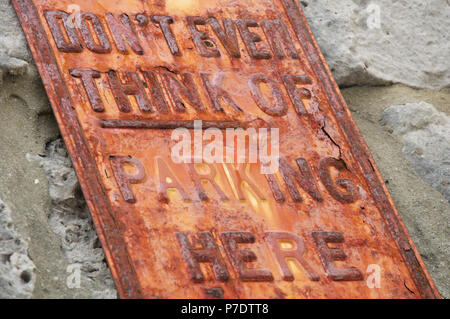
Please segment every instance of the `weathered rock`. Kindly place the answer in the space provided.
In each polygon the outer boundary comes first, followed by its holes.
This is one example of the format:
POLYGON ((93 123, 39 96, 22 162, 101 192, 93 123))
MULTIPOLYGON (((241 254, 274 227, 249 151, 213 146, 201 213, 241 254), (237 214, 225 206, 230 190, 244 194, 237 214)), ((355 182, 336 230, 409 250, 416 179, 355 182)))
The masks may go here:
POLYGON ((384 112, 382 123, 385 125, 389 125, 394 128, 394 133, 403 136, 403 152, 408 160, 410 161, 412 166, 421 177, 434 188, 442 193, 450 203, 450 117, 444 113, 438 111, 433 105, 423 102, 418 103, 410 103, 402 105, 394 105, 386 109, 384 112))
POLYGON ((12 6, 8 0, 0 0, 0 14, 2 23, 0 25, 0 84, 1 86, 5 75, 21 75, 25 74, 28 68, 28 61, 31 61, 31 55, 27 46, 25 38, 14 10, 12 6))
POLYGON ((48 221, 51 228, 61 239, 61 249, 69 265, 69 269, 73 270, 78 267, 81 275, 80 284, 92 292, 92 298, 115 298, 117 294, 114 285, 101 245, 96 233, 91 217, 70 159, 62 140, 58 139, 48 144, 45 156, 36 156, 28 158, 39 161, 47 176, 49 183, 49 190, 52 206, 48 221))
POLYGON ((0 56, 0 70, 2 70, 4 74, 17 75, 23 75, 26 73, 28 65, 28 62, 27 62, 23 60, 11 57, 4 56, 0 56))
POLYGON ((59 136, 58 129, 40 80, 31 67, 31 71, 22 76, 7 75, 0 91, 0 196, 11 209, 11 215, 18 234, 27 239, 29 255, 36 267, 33 298, 80 298, 111 297, 115 296, 114 290, 105 288, 109 285, 113 286, 112 282, 103 272, 104 265, 100 247, 88 249, 97 243, 91 233, 95 231, 91 223, 77 216, 84 213, 82 208, 60 215, 58 208, 62 209, 81 202, 73 169, 55 166, 55 183, 64 182, 62 175, 70 171, 67 180, 68 186, 62 189, 47 181, 47 175, 36 161, 29 161, 30 155, 35 158, 39 154, 47 156, 46 144, 59 136), (67 283, 77 264, 81 267, 81 288, 68 287, 67 283), (82 254, 76 249, 70 249, 77 236, 85 237, 80 242, 89 247, 82 254), (54 197, 58 204, 62 202, 69 205, 55 205, 54 197), (60 218, 64 226, 58 228, 60 218))
POLYGON ((42 298, 51 298, 76 296, 79 290, 68 290, 65 283, 67 275, 66 267, 57 236, 52 232, 48 223, 48 215, 50 211, 50 199, 45 174, 38 164, 30 162, 26 159, 26 153, 40 154, 44 152, 46 143, 49 139, 53 139, 59 134, 57 126, 51 113, 49 104, 41 82, 38 76, 30 72, 22 76, 6 75, 4 83, 0 87, 0 198, 9 206, 16 231, 27 241, 29 255, 36 267, 33 297, 42 298))
POLYGON ((0 28, 0 56, 8 56, 23 60, 28 62, 32 62, 32 57, 27 45, 25 37, 13 7, 9 0, 0 0, 0 15, 1 19, 0 28))
POLYGON ((35 280, 35 276, 34 272, 35 266, 28 254, 28 246, 26 242, 16 231, 12 222, 10 209, 0 199, 0 298, 31 298, 33 292, 35 280))
POLYGON ((401 83, 415 87, 438 89, 450 86, 450 60, 447 55, 450 50, 450 2, 443 0, 341 0, 337 1, 325 0, 302 0, 301 3, 316 38, 338 84, 344 86, 376 85, 394 83, 401 83), (379 28, 377 24, 377 10, 379 11, 379 28))

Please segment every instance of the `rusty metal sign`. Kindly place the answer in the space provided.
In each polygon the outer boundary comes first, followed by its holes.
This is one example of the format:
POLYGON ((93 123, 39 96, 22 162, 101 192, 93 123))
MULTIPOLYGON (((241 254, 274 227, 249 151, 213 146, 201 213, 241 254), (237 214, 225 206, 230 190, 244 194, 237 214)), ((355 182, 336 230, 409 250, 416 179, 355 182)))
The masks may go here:
POLYGON ((439 295, 396 210, 372 158, 328 69, 296 0, 99 0, 13 0, 80 181, 120 295, 127 298, 435 298, 439 295), (215 160, 206 161, 205 152, 215 160))

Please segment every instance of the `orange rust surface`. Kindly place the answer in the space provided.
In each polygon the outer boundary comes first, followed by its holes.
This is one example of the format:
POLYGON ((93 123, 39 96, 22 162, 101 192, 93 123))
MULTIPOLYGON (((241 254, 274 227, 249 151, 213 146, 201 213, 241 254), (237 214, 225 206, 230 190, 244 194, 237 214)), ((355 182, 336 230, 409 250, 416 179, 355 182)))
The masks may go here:
MULTIPOLYGON (((286 0, 158 0, 150 1, 128 0, 13 0, 22 23, 91 211, 120 295, 124 298, 418 298, 433 298, 439 295, 404 227, 371 157, 329 72, 296 1, 286 0), (214 164, 216 182, 228 199, 224 201, 210 183, 201 183, 209 200, 201 200, 186 164, 174 164, 171 159, 172 129, 106 128, 100 120, 155 121, 192 121, 198 119, 280 129, 280 152, 293 169, 298 169, 296 159, 303 158, 309 166, 322 200, 318 200, 298 186, 302 201, 294 201, 279 171, 274 177, 285 200, 276 199, 266 177, 260 173, 258 165, 248 164, 246 175, 231 165, 214 164), (215 41, 220 57, 206 57, 200 55, 185 20, 188 16, 214 17, 222 24, 222 19, 283 20, 299 58, 277 58, 269 45, 269 36, 256 27, 251 29, 263 39, 256 46, 272 54, 271 59, 256 59, 251 57, 242 37, 236 30, 241 58, 232 57, 208 26, 197 26, 215 41), (111 70, 118 72, 152 70, 161 84, 164 71, 178 76, 186 72, 192 73, 205 111, 201 112, 187 103, 185 113, 174 112, 176 107, 167 87, 161 87, 169 112, 157 112, 154 101, 149 98, 153 112, 142 112, 135 97, 129 97, 131 112, 120 112, 108 75, 111 70), (110 52, 91 52, 81 40, 82 52, 62 52, 57 46, 45 16, 47 10, 67 11, 74 2, 84 11, 99 17, 111 44, 110 52), (269 115, 254 102, 249 87, 250 74, 266 74, 279 83, 288 111, 280 116, 269 115), (143 53, 137 54, 128 46, 128 54, 121 54, 105 21, 106 12, 117 16, 126 12, 136 29, 143 53), (303 239, 304 251, 301 257, 318 279, 313 281, 301 262, 277 256, 269 242, 270 232, 285 232, 303 239), (257 259, 243 264, 249 269, 266 270, 273 278, 253 275, 248 282, 234 262, 241 257, 228 248, 230 242, 223 233, 244 232, 253 234, 255 242, 237 244, 238 249, 250 249, 257 259), (221 279, 208 260, 196 260, 181 248, 179 233, 185 234, 193 249, 202 250, 201 232, 210 234, 217 247, 216 253, 229 276, 221 279), (319 162, 325 158, 332 158, 342 164, 342 169, 330 168, 332 182, 347 178, 355 187, 357 194, 354 200, 338 200, 330 191, 321 175, 319 162), (111 158, 120 156, 136 159, 146 173, 129 184, 135 199, 126 201, 111 158), (223 75, 222 88, 226 90, 243 112, 222 101, 224 112, 214 111, 202 84, 200 72, 223 75), (305 114, 297 113, 281 77, 285 74, 307 75, 312 81, 303 86, 312 96, 304 100, 305 114), (100 75, 95 80, 104 108, 103 113, 94 110, 80 78, 70 74, 73 69, 96 69, 100 75), (181 53, 173 55, 158 25, 150 19, 150 15, 165 15, 173 18, 171 26, 181 53), (165 200, 161 199, 160 180, 165 173, 174 175, 187 193, 184 199, 179 190, 168 189, 165 200), (362 277, 337 281, 327 264, 330 260, 337 269, 357 269, 362 277), (339 232, 345 239, 321 247, 317 240, 320 232, 339 232), (380 288, 368 288, 369 265, 378 265, 381 270, 380 288), (338 261, 324 255, 323 249, 342 249, 347 256, 338 261), (190 257, 199 265, 203 280, 194 277, 188 262, 190 257), (286 262, 293 278, 284 278, 281 258, 286 262), (135 18, 139 13, 149 19, 141 26, 135 18), (249 176, 250 183, 244 181, 242 175, 249 176)), ((274 241, 283 251, 298 248, 291 240, 274 241)), ((139 173, 136 164, 119 165, 127 176, 139 173)), ((265 85, 260 86, 269 103, 275 103, 265 85)), ((149 97, 151 86, 146 82, 143 89, 149 97)), ((209 169, 197 164, 198 171, 209 169)), ((336 190, 346 193, 342 184, 336 190)))

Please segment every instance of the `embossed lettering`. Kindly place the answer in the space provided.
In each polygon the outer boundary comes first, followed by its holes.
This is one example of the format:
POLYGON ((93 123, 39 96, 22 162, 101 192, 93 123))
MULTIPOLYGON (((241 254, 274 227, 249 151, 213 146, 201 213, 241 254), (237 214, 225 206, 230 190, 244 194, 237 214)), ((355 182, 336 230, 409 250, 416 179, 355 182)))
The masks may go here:
POLYGON ((150 87, 150 92, 151 96, 152 104, 159 112, 165 114, 169 113, 169 109, 168 104, 164 96, 163 90, 157 78, 156 74, 152 71, 144 70, 146 71, 142 71, 142 73, 147 81, 150 87))
POLYGON ((111 70, 107 72, 112 91, 117 104, 121 112, 125 112, 126 113, 131 111, 131 105, 128 96, 129 95, 135 96, 137 103, 142 111, 147 112, 151 112, 152 110, 148 99, 144 90, 142 82, 139 77, 137 73, 132 71, 128 71, 124 72, 125 83, 120 79, 116 71, 111 70))
POLYGON ((337 268, 334 262, 338 260, 340 261, 344 260, 348 257, 343 250, 335 248, 330 248, 327 243, 343 243, 345 240, 343 234, 339 232, 328 232, 320 231, 318 232, 313 232, 312 236, 319 250, 320 254, 320 259, 322 263, 324 268, 328 273, 329 277, 334 281, 358 281, 363 280, 363 276, 360 270, 354 267, 345 269, 337 268))
POLYGON ((226 18, 222 19, 223 25, 223 29, 220 24, 215 17, 211 17, 207 19, 209 23, 214 32, 225 48, 230 56, 234 58, 240 58, 241 56, 239 49, 239 45, 237 37, 236 28, 233 20, 226 18))
POLYGON ((249 54, 252 58, 259 59, 271 59, 271 54, 263 48, 258 48, 256 44, 257 43, 262 41, 261 37, 257 34, 249 30, 249 27, 255 28, 259 26, 256 20, 250 19, 239 19, 235 22, 237 22, 238 28, 240 32, 241 36, 249 54))
POLYGON ((91 69, 70 69, 70 73, 73 77, 80 78, 82 82, 84 87, 90 103, 92 107, 95 112, 104 112, 104 105, 100 96, 98 88, 95 79, 102 77, 99 71, 91 69))
POLYGON ((233 183, 235 189, 237 193, 238 198, 241 200, 245 200, 246 198, 242 189, 242 184, 245 180, 246 183, 251 189, 261 200, 265 200, 265 196, 260 189, 252 179, 248 175, 246 171, 247 164, 237 164, 237 170, 234 164, 225 163, 224 166, 226 168, 229 175, 231 179, 230 183, 233 183))
POLYGON ((176 176, 171 169, 164 160, 160 157, 156 157, 155 160, 157 176, 158 186, 158 198, 160 202, 169 203, 169 198, 167 192, 169 188, 176 189, 179 193, 184 201, 190 200, 189 196, 181 184, 176 176))
POLYGON ((303 99, 311 99, 312 95, 309 89, 304 88, 298 89, 297 86, 299 84, 312 84, 310 77, 306 75, 283 75, 282 78, 285 86, 288 92, 290 98, 294 106, 296 112, 300 115, 307 115, 307 111, 303 102, 303 99))
POLYGON ((77 53, 82 52, 83 48, 76 29, 73 27, 68 25, 66 21, 69 21, 69 14, 63 11, 45 11, 45 16, 54 40, 58 49, 62 52, 71 53, 77 53), (68 38, 68 40, 64 35, 64 31, 68 38), (62 27, 65 27, 63 32, 62 27))
POLYGON ((264 74, 258 73, 260 74, 253 74, 250 79, 249 84, 251 94, 258 107, 267 114, 273 116, 282 116, 286 114, 287 110, 287 105, 281 89, 277 82, 275 80, 264 74), (267 84, 271 89, 274 102, 273 106, 269 104, 263 96, 260 87, 261 82, 267 84))
POLYGON ((287 27, 281 19, 271 20, 264 19, 260 21, 260 23, 263 29, 272 51, 275 57, 283 60, 286 56, 283 50, 283 46, 288 55, 293 59, 299 59, 297 52, 291 37, 290 36, 287 27))
POLYGON ((228 198, 217 183, 216 183, 215 179, 217 171, 213 165, 209 165, 205 164, 209 169, 209 174, 200 174, 196 169, 194 164, 188 165, 190 173, 192 179, 194 184, 200 200, 205 201, 210 200, 206 193, 202 185, 202 181, 208 181, 213 187, 219 196, 222 201, 226 201, 228 198))
POLYGON ((132 191, 130 184, 134 184, 141 183, 145 178, 145 169, 140 161, 130 156, 123 156, 115 155, 109 157, 112 165, 114 176, 119 187, 121 193, 125 201, 129 203, 136 203, 136 199, 132 191), (125 165, 133 166, 137 173, 132 174, 125 172, 125 165))
POLYGON ((201 56, 208 57, 220 57, 220 53, 214 40, 209 37, 206 33, 198 30, 197 25, 206 25, 206 18, 200 17, 187 17, 186 20, 194 42, 201 56))
POLYGON ((122 14, 119 16, 120 22, 116 19, 112 13, 107 13, 106 18, 117 48, 119 52, 125 54, 129 54, 126 42, 137 55, 143 55, 143 50, 138 39, 134 25, 131 20, 127 14, 122 14))
POLYGON ((211 263, 215 278, 219 281, 226 282, 229 278, 229 274, 219 250, 211 233, 207 232, 200 232, 198 235, 202 243, 202 248, 198 249, 194 249, 188 239, 188 236, 184 233, 178 232, 176 236, 181 247, 181 253, 188 266, 191 276, 191 280, 197 283, 204 282, 205 279, 200 267, 199 263, 211 263))
POLYGON ((86 46, 90 51, 103 54, 111 52, 111 44, 103 26, 98 16, 92 13, 86 12, 81 12, 80 31, 84 42, 86 46), (89 29, 88 23, 90 23, 95 34, 95 38, 93 35, 90 28, 89 29), (96 38, 99 42, 97 44, 96 38))
POLYGON ((342 160, 338 160, 334 158, 322 158, 319 162, 319 174, 322 182, 332 197, 341 202, 348 203, 352 203, 356 201, 359 197, 357 189, 352 180, 344 178, 337 178, 334 182, 329 168, 334 168, 341 172, 348 171, 345 164, 342 160), (344 189, 345 191, 341 190, 344 189))
POLYGON ((166 90, 172 99, 174 103, 174 107, 176 112, 186 112, 186 107, 183 101, 186 101, 192 106, 199 111, 204 111, 205 109, 198 93, 194 78, 192 74, 187 72, 182 74, 182 81, 180 81, 176 75, 171 72, 166 71, 162 71, 161 76, 163 77, 166 90))
POLYGON ((237 244, 251 244, 255 243, 255 236, 249 232, 227 232, 221 233, 221 237, 223 244, 227 251, 232 262, 242 281, 253 282, 264 282, 273 281, 273 275, 269 270, 255 269, 251 269, 247 268, 246 263, 252 262, 257 260, 257 256, 253 251, 246 249, 240 249, 237 244))
POLYGON ((181 56, 181 51, 178 45, 172 30, 170 26, 174 22, 172 17, 168 16, 160 15, 153 15, 152 17, 151 15, 151 20, 155 23, 159 25, 162 31, 171 52, 174 56, 181 56))
POLYGON ((296 182, 303 189, 316 200, 320 202, 323 199, 319 191, 313 175, 309 166, 306 160, 302 158, 298 158, 296 162, 300 171, 298 171, 291 167, 287 160, 283 158, 280 158, 280 165, 281 173, 285 182, 289 192, 292 198, 295 202, 302 202, 302 197, 299 192, 296 186, 296 182))
POLYGON ((293 281, 295 279, 287 263, 287 259, 293 259, 297 261, 304 269, 307 273, 309 278, 313 281, 318 281, 319 277, 308 263, 303 257, 303 255, 305 252, 305 246, 302 238, 291 233, 285 232, 266 232, 266 240, 268 243, 280 266, 282 274, 283 280, 289 281, 293 281), (283 249, 280 245, 282 241, 291 243, 295 248, 289 249, 283 249))
POLYGON ((271 190, 275 200, 280 203, 285 202, 285 197, 276 179, 275 175, 267 174, 265 174, 268 184, 271 190))

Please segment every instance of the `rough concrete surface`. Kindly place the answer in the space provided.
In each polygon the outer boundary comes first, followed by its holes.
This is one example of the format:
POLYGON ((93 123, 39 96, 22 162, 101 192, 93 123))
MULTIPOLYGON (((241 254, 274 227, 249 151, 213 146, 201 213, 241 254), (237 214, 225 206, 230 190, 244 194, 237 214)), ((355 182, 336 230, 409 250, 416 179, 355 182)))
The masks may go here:
POLYGON ((342 86, 369 85, 400 83, 415 87, 439 89, 450 86, 450 60, 447 55, 450 50, 450 3, 446 0, 341 0, 303 0, 301 1, 311 27, 337 81, 342 86))
MULTIPOLYGON (((333 73, 343 90, 343 94, 365 138, 407 227, 442 295, 450 298, 449 239, 448 162, 448 119, 450 112, 450 84, 449 36, 450 32, 449 5, 447 0, 375 0, 371 1, 355 0, 308 0, 301 1, 315 34, 333 73), (380 6, 380 27, 368 28, 367 20, 374 11, 366 9, 372 3, 380 6)), ((21 29, 9 0, 0 0, 0 119, 0 297, 67 298, 110 298, 116 295, 104 257, 69 159, 63 145, 43 87, 29 52, 21 29), (81 277, 80 288, 73 287, 73 274, 79 268, 81 277)))
POLYGON ((83 196, 82 191, 67 151, 61 138, 47 144, 45 154, 36 156, 28 154, 27 159, 39 162, 47 177, 51 202, 51 210, 48 220, 51 230, 61 238, 61 250, 69 265, 68 272, 73 273, 77 268, 81 272, 78 286, 75 280, 70 285, 74 287, 83 285, 87 290, 91 291, 94 298, 115 298, 117 294, 100 242, 98 238, 86 203, 83 196))
POLYGON ((35 267, 28 254, 27 244, 14 229, 9 208, 0 200, 0 288, 0 298, 30 298, 33 292, 35 279, 34 270, 35 267))
POLYGON ((402 136, 403 146, 403 152, 417 173, 429 184, 434 188, 442 193, 447 200, 450 201, 450 117, 443 112, 438 112, 434 106, 425 102, 409 103, 401 105, 394 105, 384 110, 382 124, 389 125, 394 128, 394 133, 402 136))

